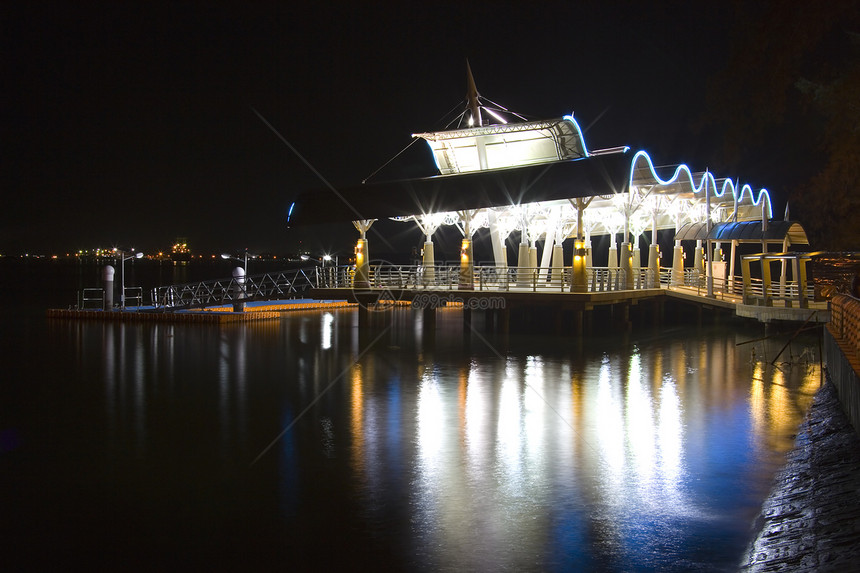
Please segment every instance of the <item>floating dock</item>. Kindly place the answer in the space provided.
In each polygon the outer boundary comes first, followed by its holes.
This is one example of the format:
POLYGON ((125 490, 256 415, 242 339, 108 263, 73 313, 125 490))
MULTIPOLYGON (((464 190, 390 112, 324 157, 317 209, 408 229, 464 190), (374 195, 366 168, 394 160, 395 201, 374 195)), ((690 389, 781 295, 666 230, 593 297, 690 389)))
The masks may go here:
POLYGON ((151 322, 220 324, 263 320, 278 319, 284 312, 311 311, 330 309, 341 309, 357 306, 357 303, 339 300, 294 299, 290 300, 247 302, 243 312, 233 312, 233 305, 224 305, 198 310, 184 310, 169 312, 157 310, 153 307, 128 307, 124 310, 108 310, 48 309, 47 314, 48 318, 81 320, 132 322, 151 322))

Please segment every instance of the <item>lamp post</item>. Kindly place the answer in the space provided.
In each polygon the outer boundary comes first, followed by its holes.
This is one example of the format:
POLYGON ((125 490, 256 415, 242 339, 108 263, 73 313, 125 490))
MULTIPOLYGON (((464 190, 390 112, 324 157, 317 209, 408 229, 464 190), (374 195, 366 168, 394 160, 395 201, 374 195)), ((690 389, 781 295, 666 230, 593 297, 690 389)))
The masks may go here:
POLYGON ((124 265, 126 260, 143 258, 144 254, 141 252, 136 252, 136 254, 133 249, 127 256, 126 253, 122 251, 117 251, 121 257, 121 307, 124 311, 125 307, 125 292, 124 269, 124 265))
MULTIPOLYGON (((329 263, 329 266, 332 266, 333 257, 329 254, 325 254, 320 258, 314 257, 307 255, 300 255, 300 259, 303 261, 311 261, 319 262, 322 272, 322 274, 327 283, 331 283, 330 279, 333 277, 328 277, 325 273, 326 263, 329 263)), ((336 268, 337 263, 336 256, 333 263, 336 268)), ((330 274, 336 271, 330 269, 330 274)))

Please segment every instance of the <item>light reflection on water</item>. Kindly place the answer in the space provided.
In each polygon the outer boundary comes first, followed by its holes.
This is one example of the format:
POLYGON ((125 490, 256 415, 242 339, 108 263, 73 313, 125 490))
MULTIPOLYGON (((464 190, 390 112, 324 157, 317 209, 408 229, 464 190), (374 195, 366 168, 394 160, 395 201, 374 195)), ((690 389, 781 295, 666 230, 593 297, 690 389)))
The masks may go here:
MULTIPOLYGON (((378 320, 375 332, 360 331, 356 311, 289 313, 280 320, 217 328, 178 325, 52 324, 77 354, 83 379, 99 378, 101 413, 90 412, 97 431, 86 447, 108 453, 95 471, 108 473, 126 455, 132 467, 161 463, 161 470, 176 474, 174 486, 181 492, 196 480, 248 472, 264 486, 241 494, 254 500, 280 534, 259 527, 235 532, 232 542, 240 544, 254 536, 270 540, 272 553, 280 543, 309 562, 320 548, 335 542, 359 562, 384 556, 404 568, 429 570, 566 570, 580 568, 615 570, 734 569, 774 473, 819 383, 818 365, 775 368, 749 359, 751 349, 735 345, 748 336, 729 329, 682 329, 624 340, 594 339, 573 350, 569 339, 510 340, 510 347, 488 349, 478 336, 465 341, 458 313, 440 313, 435 336, 421 329, 420 316, 401 310, 378 320), (283 435, 257 465, 250 462, 282 431, 283 435), (193 463, 182 457, 181 450, 192 450, 193 463)), ((242 510, 227 505, 224 527, 242 510)), ((138 488, 148 477, 127 478, 138 488)), ((202 527, 192 516, 185 528, 202 527)))

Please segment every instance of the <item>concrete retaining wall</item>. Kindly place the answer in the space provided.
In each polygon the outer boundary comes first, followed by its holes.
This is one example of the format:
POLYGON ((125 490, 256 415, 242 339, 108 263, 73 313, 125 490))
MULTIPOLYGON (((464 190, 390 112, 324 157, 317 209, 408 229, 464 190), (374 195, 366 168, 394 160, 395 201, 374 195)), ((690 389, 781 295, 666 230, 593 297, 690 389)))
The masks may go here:
POLYGON ((832 299, 832 319, 824 332, 824 357, 826 364, 828 377, 836 388, 843 408, 856 432, 860 435, 860 374, 860 354, 857 350, 860 331, 858 324, 860 317, 860 305, 856 298, 839 296, 832 299))

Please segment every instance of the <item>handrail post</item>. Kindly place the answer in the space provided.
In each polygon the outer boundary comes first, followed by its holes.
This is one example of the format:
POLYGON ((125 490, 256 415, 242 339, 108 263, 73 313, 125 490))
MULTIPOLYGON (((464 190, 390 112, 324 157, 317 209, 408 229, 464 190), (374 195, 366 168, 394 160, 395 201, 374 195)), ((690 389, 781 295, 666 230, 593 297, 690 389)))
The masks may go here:
POLYGON ((806 290, 806 281, 807 283, 806 270, 807 258, 801 258, 801 254, 794 257, 794 271, 798 294, 797 298, 799 307, 802 308, 808 308, 808 302, 806 290))
POLYGON ((765 253, 759 257, 761 264, 764 300, 763 305, 766 306, 772 306, 771 289, 772 287, 770 263, 765 253))
POLYGON ((753 292, 752 294, 751 272, 750 267, 751 259, 743 256, 742 261, 742 295, 743 305, 751 304, 753 292))

